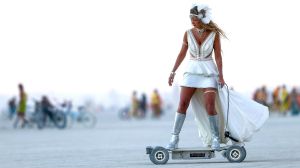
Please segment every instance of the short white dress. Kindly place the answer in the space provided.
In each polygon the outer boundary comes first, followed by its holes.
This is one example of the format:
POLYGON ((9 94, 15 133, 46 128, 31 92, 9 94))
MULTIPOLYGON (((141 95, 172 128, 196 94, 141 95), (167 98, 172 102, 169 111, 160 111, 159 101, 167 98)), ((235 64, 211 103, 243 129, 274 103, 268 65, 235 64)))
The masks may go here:
POLYGON ((212 57, 213 47, 215 37, 216 33, 215 32, 211 32, 208 36, 202 43, 199 47, 199 45, 196 40, 193 34, 191 29, 187 31, 188 48, 189 46, 190 57, 188 61, 187 65, 184 71, 183 78, 180 85, 183 86, 187 87, 200 88, 217 88, 218 74, 219 74, 215 63, 212 57))
MULTIPOLYGON (((242 142, 250 141, 255 132, 257 132, 263 125, 269 116, 269 112, 268 108, 239 93, 232 90, 229 90, 225 87, 221 88, 218 84, 218 71, 215 63, 212 57, 213 47, 214 41, 216 34, 215 32, 211 32, 201 45, 199 46, 190 28, 187 32, 188 45, 190 54, 191 55, 188 63, 183 75, 183 79, 180 86, 197 88, 216 88, 217 90, 215 108, 219 117, 219 128, 221 143, 227 144, 228 140, 224 135, 225 129, 230 132, 232 136, 242 142), (228 117, 228 124, 226 129, 227 115, 228 117), (229 93, 229 99, 227 98, 229 93), (229 109, 228 106, 228 101, 229 103, 229 109)), ((207 112, 204 105, 203 91, 201 89, 197 89, 192 97, 191 102, 192 111, 193 111, 198 129, 199 135, 202 140, 204 146, 208 146, 211 145, 212 137, 207 112)))

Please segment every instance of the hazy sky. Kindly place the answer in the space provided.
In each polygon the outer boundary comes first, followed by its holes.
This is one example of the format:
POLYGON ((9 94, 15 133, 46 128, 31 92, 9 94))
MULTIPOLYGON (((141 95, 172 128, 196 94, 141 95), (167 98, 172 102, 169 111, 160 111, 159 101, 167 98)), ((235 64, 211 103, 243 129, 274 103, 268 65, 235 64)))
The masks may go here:
MULTIPOLYGON (((147 91, 157 88, 168 90, 167 80, 181 46, 184 32, 191 27, 189 16, 189 10, 193 2, 200 3, 204 2, 212 8, 213 19, 226 33, 229 39, 222 39, 223 61, 223 68, 225 81, 239 91, 252 91, 255 87, 265 84, 271 87, 285 83, 290 86, 300 85, 298 74, 299 56, 298 49, 300 24, 298 23, 300 12, 298 3, 294 0, 221 0, 199 1, 176 0, 60 0, 9 0, 0 2, 0 94, 15 94, 17 90, 17 83, 23 82, 28 92, 39 93, 43 92, 72 93, 97 93, 106 92, 113 89, 124 92, 130 92, 134 89, 147 91)), ((185 62, 183 62, 176 76, 176 83, 180 78, 185 62)))

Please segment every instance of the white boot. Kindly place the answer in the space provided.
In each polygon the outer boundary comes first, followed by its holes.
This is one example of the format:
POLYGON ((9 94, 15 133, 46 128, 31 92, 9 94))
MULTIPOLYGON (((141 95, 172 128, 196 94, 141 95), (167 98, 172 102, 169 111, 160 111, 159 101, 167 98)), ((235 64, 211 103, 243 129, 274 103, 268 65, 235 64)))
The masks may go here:
POLYGON ((170 142, 167 146, 166 148, 169 150, 173 150, 177 148, 178 148, 179 136, 179 134, 182 128, 184 121, 186 117, 186 115, 181 113, 176 112, 175 119, 173 129, 172 136, 170 142))
POLYGON ((211 148, 214 150, 220 150, 220 140, 219 136, 218 121, 219 117, 218 119, 218 115, 213 115, 215 116, 209 116, 209 120, 212 136, 212 143, 211 148))

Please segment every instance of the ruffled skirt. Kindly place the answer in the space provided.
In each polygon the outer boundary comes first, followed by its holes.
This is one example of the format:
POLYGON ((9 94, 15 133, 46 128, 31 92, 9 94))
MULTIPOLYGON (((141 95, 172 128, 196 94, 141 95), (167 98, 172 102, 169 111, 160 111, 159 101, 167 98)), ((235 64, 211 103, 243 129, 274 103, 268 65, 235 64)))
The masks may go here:
POLYGON ((185 73, 181 82, 180 86, 196 88, 217 88, 217 81, 215 77, 212 77, 200 75, 188 73, 185 73))
POLYGON ((202 61, 194 60, 189 60, 189 61, 185 69, 183 76, 183 78, 180 83, 180 86, 198 88, 217 88, 217 83, 218 73, 217 69, 213 60, 202 61))

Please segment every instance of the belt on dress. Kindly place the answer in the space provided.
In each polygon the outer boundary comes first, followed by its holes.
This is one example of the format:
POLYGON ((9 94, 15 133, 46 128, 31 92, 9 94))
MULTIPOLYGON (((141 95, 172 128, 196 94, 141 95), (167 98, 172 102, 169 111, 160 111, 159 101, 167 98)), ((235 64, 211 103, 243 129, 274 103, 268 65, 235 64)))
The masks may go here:
POLYGON ((190 55, 191 55, 190 60, 205 61, 213 60, 212 55, 212 51, 211 53, 204 57, 194 56, 191 52, 190 55))

